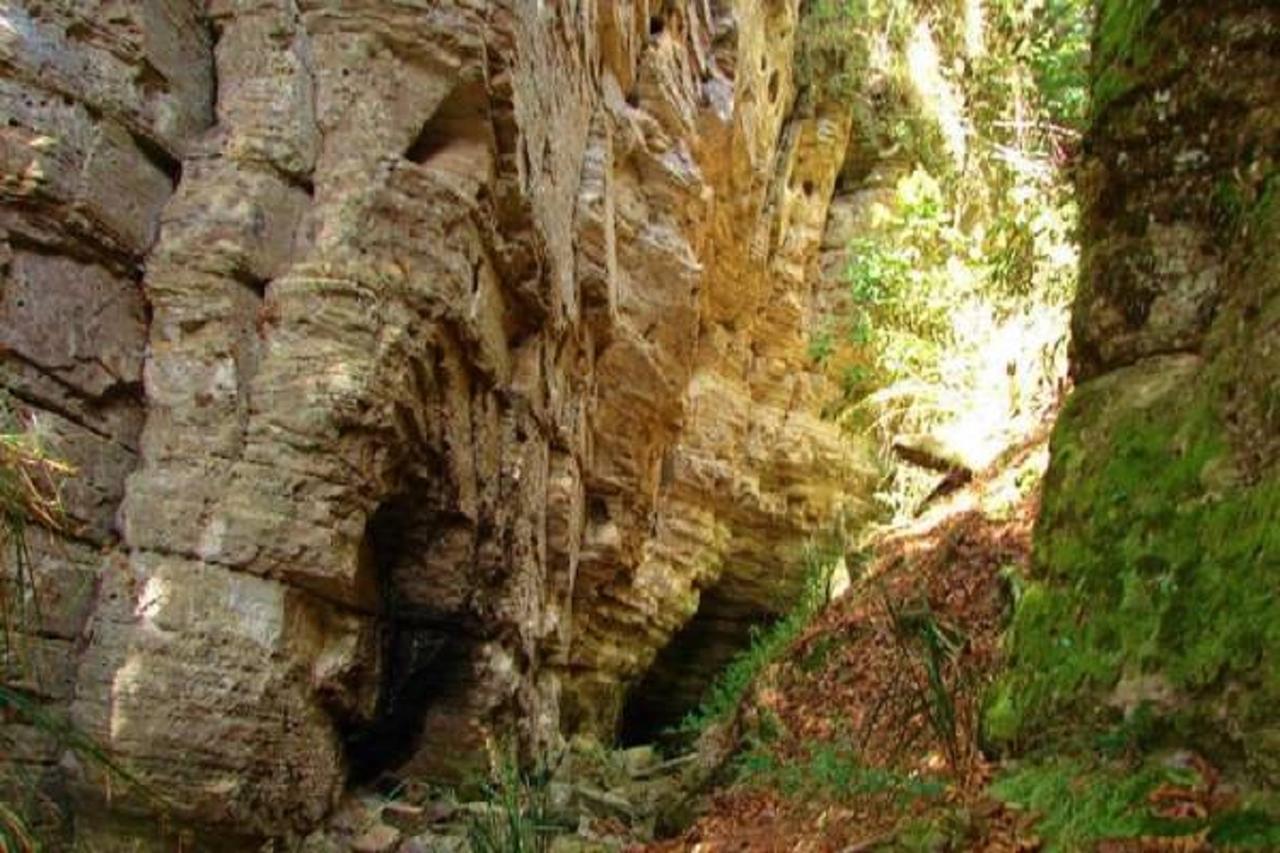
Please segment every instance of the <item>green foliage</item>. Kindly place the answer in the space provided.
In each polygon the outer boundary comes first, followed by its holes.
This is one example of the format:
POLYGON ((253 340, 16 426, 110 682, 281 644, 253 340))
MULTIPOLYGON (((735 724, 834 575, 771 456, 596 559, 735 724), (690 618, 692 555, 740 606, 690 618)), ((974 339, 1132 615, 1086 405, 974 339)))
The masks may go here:
POLYGON ((1098 115, 1110 104, 1125 94, 1133 85, 1135 78, 1134 71, 1145 67, 1153 58, 1153 45, 1145 38, 1161 0, 1102 0, 1098 9, 1093 59, 1094 65, 1092 93, 1093 113, 1098 115))
POLYGON ((1241 850, 1280 850, 1280 819, 1274 811, 1246 807, 1217 817, 1213 820, 1207 840, 1218 849, 1241 850))
POLYGON ((900 36, 909 0, 807 0, 801 8, 795 60, 798 82, 817 101, 829 100, 848 101, 865 97, 869 80, 875 70, 876 39, 891 37, 896 33, 900 36))
POLYGON ((991 5, 992 26, 999 49, 991 53, 983 69, 986 88, 998 90, 1003 97, 1016 97, 1011 89, 1018 89, 1031 115, 1072 131, 1083 131, 1088 120, 1090 41, 1093 30, 1093 0, 997 0, 991 5))
POLYGON ((1018 807, 1041 815, 1036 828, 1046 843, 1045 851, 1072 851, 1092 849, 1096 842, 1106 839, 1124 839, 1144 836, 1185 834, 1200 828, 1194 824, 1179 828, 1151 816, 1147 804, 1147 796, 1164 782, 1186 782, 1175 770, 1154 766, 1130 770, 1118 765, 1091 765, 1068 758, 1055 759, 1020 766, 998 778, 990 788, 993 795, 1018 807))
POLYGON ((798 84, 815 91, 818 100, 829 97, 845 99, 857 92, 867 63, 868 46, 859 25, 855 3, 842 0, 811 0, 803 8, 800 20, 795 60, 798 84))
POLYGON ((545 774, 527 774, 521 771, 513 748, 501 750, 493 770, 493 778, 481 786, 489 808, 470 814, 465 826, 469 849, 476 853, 542 853, 548 849, 550 835, 560 829, 549 818, 548 795, 545 774))
POLYGON ((765 745, 757 744, 737 758, 735 765, 739 781, 749 784, 772 786, 790 798, 819 797, 836 801, 847 801, 858 797, 888 795, 897 802, 904 803, 921 798, 941 796, 945 787, 938 782, 864 764, 854 750, 845 745, 828 742, 807 744, 801 759, 782 759, 765 745))
POLYGON ((1064 726, 1107 727, 1116 713, 1099 710, 1099 697, 1124 678, 1165 686, 1185 697, 1203 697, 1204 703, 1170 712, 1166 725, 1179 726, 1199 720, 1202 731, 1216 730, 1211 706, 1227 682, 1246 682, 1251 688, 1233 700, 1235 718, 1245 731, 1265 725, 1280 699, 1280 606, 1273 576, 1280 557, 1280 484, 1274 480, 1215 487, 1218 476, 1232 477, 1223 431, 1201 387, 1175 389, 1155 407, 1128 407, 1116 402, 1130 389, 1096 384, 1078 390, 1061 418, 1054 439, 1055 466, 1047 483, 1036 553, 1037 574, 1023 592, 1011 632, 1012 667, 993 697, 985 719, 987 735, 997 743, 1023 743, 1064 726))
POLYGON ((1045 0, 1043 7, 1035 17, 1030 28, 1030 63, 1040 98, 1050 119, 1067 127, 1082 131, 1087 121, 1089 106, 1088 68, 1092 17, 1088 0, 1045 0))
MULTIPOLYGON (((977 43, 958 9, 910 0, 855 4, 813 4, 802 21, 800 51, 803 59, 808 26, 832 52, 844 43, 849 65, 863 71, 837 78, 860 81, 840 96, 853 107, 854 138, 842 178, 846 190, 869 188, 846 258, 847 295, 836 312, 820 321, 812 351, 837 390, 824 411, 853 432, 878 436, 887 459, 895 436, 951 430, 983 448, 1004 440, 995 434, 1024 419, 1029 428, 1055 401, 1066 329, 1065 308, 1075 293, 1077 210, 1064 167, 1076 149, 1087 108, 1088 0, 994 0, 986 6, 977 43), (1008 395, 1007 364, 1016 361, 1018 387, 1036 390, 1025 396, 1008 395), (1029 318, 1056 317, 1053 342, 1029 318)), ((913 514, 939 481, 931 473, 898 468, 876 498, 898 521, 913 514)))
POLYGON ((38 842, 27 826, 21 815, 3 802, 0 802, 0 849, 8 853, 26 853, 39 850, 40 846, 38 842))
POLYGON ((1101 0, 1098 8, 1095 59, 1101 69, 1112 63, 1132 57, 1140 42, 1140 38, 1161 0, 1101 0))
POLYGON ((951 315, 957 280, 947 260, 968 254, 957 231, 952 227, 939 182, 922 167, 905 176, 898 184, 896 205, 883 211, 875 230, 855 239, 849 247, 849 261, 845 272, 849 296, 847 314, 838 321, 847 348, 859 369, 847 371, 842 378, 844 406, 853 406, 877 390, 906 378, 939 380, 940 352, 951 343, 951 315))
POLYGON ((889 614, 894 637, 907 668, 922 671, 924 678, 916 684, 917 698, 931 729, 945 753, 952 773, 960 773, 962 759, 957 702, 946 676, 965 644, 965 639, 958 630, 941 622, 929 607, 927 601, 908 607, 898 606, 887 594, 882 596, 883 603, 889 614))
POLYGON ((678 728, 683 735, 694 736, 711 724, 730 718, 736 711, 754 680, 788 648, 826 605, 831 576, 835 563, 835 556, 812 546, 806 553, 806 573, 800 596, 782 618, 766 627, 753 627, 749 647, 732 660, 708 689, 698 707, 687 715, 678 728))
POLYGON ((1212 201, 1212 214, 1216 224, 1220 225, 1224 230, 1229 231, 1239 222, 1245 214, 1247 209, 1246 201, 1240 185, 1235 180, 1224 177, 1216 184, 1212 201))
POLYGON ((796 78, 802 102, 810 107, 821 104, 844 104, 852 110, 855 147, 876 151, 896 147, 917 153, 932 169, 945 169, 949 161, 938 128, 914 106, 904 59, 905 45, 919 14, 915 0, 807 0, 801 8, 795 53, 796 78))
POLYGON ((831 355, 834 349, 833 331, 829 326, 825 326, 813 334, 810 339, 808 354, 811 360, 820 365, 831 355))
POLYGON ((1149 795, 1163 784, 1195 789, 1204 782, 1190 769, 1151 760, 1137 764, 1059 756, 1020 764, 998 777, 989 790, 996 797, 1039 816, 1036 831, 1044 839, 1046 852, 1092 850, 1099 841, 1153 837, 1174 838, 1203 834, 1216 849, 1271 850, 1280 839, 1280 826, 1273 803, 1248 804, 1205 818, 1172 819, 1153 813, 1149 795))

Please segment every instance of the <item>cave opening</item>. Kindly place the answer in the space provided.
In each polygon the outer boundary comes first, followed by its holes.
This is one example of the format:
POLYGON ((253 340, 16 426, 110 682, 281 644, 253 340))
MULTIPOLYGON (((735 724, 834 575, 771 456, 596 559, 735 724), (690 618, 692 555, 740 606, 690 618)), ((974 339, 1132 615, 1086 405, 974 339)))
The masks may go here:
POLYGON ((377 577, 380 605, 378 632, 380 661, 376 705, 371 718, 346 727, 342 734, 348 769, 348 785, 374 783, 407 762, 419 748, 423 724, 433 701, 449 692, 461 679, 468 638, 458 627, 430 617, 413 607, 395 581, 406 563, 424 550, 424 537, 430 536, 436 524, 408 497, 385 502, 370 518, 365 529, 366 557, 377 577))
POLYGON ((716 587, 703 593, 697 612, 671 639, 659 653, 646 673, 630 690, 623 708, 618 735, 619 744, 625 748, 645 744, 671 745, 678 740, 675 730, 686 716, 696 710, 714 682, 735 658, 750 647, 753 628, 764 629, 777 615, 746 609, 716 587))

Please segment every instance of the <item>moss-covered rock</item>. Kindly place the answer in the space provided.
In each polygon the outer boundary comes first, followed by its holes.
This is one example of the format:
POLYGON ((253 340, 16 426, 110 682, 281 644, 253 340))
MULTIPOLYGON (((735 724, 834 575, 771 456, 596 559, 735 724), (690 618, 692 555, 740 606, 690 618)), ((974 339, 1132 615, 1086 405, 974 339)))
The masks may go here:
POLYGON ((1220 393, 1198 357, 1151 359, 1088 384, 1073 397, 1056 428, 1037 544, 1034 576, 1021 595, 1012 631, 1013 669, 996 691, 987 715, 987 733, 996 742, 1030 744, 1065 727, 1097 732, 1139 712, 1155 718, 1155 729, 1220 749, 1228 744, 1264 777, 1277 778, 1280 741, 1276 710, 1280 705, 1280 602, 1276 590, 1280 558, 1280 483, 1273 478, 1244 482, 1220 418, 1220 393))
POLYGON ((1141 78, 1140 71, 1149 64, 1154 54, 1154 41, 1147 36, 1153 18, 1160 5, 1159 0, 1102 0, 1098 7, 1093 59, 1095 67, 1091 92, 1095 112, 1099 111, 1137 84, 1141 78))
POLYGON ((1280 34, 1280 5, 1237 0, 1158 0, 1099 0, 1092 72, 1093 114, 1077 184, 1081 206, 1081 275, 1073 322, 1073 371, 1087 379, 1151 355, 1201 349, 1222 305, 1241 282, 1232 266, 1238 258, 1239 223, 1264 192, 1280 149, 1280 70, 1272 48, 1280 34))
POLYGON ((1010 669, 990 695, 984 722, 988 741, 1009 751, 1105 744, 1147 748, 1162 742, 1195 746, 1267 786, 1280 782, 1280 266, 1276 163, 1280 142, 1280 65, 1269 47, 1280 30, 1280 6, 1244 2, 1100 0, 1093 75, 1096 96, 1127 74, 1124 98, 1097 104, 1082 181, 1084 271, 1074 316, 1073 368, 1080 381, 1055 430, 1032 571, 1020 596, 1009 638, 1010 669))

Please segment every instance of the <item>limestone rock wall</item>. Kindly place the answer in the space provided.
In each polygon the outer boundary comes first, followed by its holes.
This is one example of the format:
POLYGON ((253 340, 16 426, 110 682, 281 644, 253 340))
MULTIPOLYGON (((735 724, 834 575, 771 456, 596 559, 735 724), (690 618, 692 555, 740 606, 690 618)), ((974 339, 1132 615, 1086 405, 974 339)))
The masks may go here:
MULTIPOLYGON (((570 729, 613 730, 629 689, 708 593, 719 621, 737 626, 783 605, 805 537, 855 516, 874 469, 870 454, 816 418, 822 380, 807 368, 805 332, 814 261, 850 126, 842 110, 797 101, 791 65, 797 2, 456 0, 132 0, 17 2, 0 4, 0 91, 4 99, 0 328, 5 385, 78 472, 65 492, 74 530, 35 541, 45 623, 30 632, 57 672, 37 690, 174 802, 177 816, 226 836, 300 833, 322 818, 350 779, 388 767, 443 777, 482 757, 486 738, 514 731, 526 752, 543 750, 570 729)), ((111 820, 92 820, 98 769, 70 762, 83 833, 152 806, 116 791, 111 820)), ((53 772, 60 750, 31 733, 22 760, 53 772)))
MULTIPOLYGON (((28 543, 35 598, 15 609, 11 554, 5 553, 6 617, 23 612, 22 625, 6 624, 5 680, 57 708, 66 709, 76 690, 76 670, 106 553, 118 543, 116 514, 130 473, 139 465, 146 406, 143 379, 150 310, 141 282, 146 259, 191 143, 214 121, 211 39, 196 2, 90 3, 0 3, 0 318, 0 358, 11 405, 58 455, 78 470, 61 494, 69 525, 68 536, 52 537, 32 528, 28 543)), ((17 777, 28 803, 61 796, 60 744, 28 719, 10 717, 0 738, 0 752, 23 771, 17 777)), ((3 780, 6 795, 16 791, 7 772, 3 780)))

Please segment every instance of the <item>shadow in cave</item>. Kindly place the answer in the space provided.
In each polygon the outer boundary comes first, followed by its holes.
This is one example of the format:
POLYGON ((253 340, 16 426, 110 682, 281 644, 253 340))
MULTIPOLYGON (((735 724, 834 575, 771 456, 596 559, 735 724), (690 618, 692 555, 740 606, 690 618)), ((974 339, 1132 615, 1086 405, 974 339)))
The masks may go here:
POLYGON ((409 761, 419 746, 422 725, 432 701, 454 689, 463 674, 469 641, 459 626, 430 619, 414 609, 392 580, 403 562, 423 553, 434 528, 430 512, 414 511, 414 502, 400 498, 383 505, 368 521, 366 532, 367 557, 377 578, 382 611, 379 617, 380 660, 378 694, 373 718, 349 727, 342 733, 350 786, 371 782, 409 761))
POLYGON ((623 710, 618 739, 622 746, 627 747, 650 743, 671 744, 677 740, 673 731, 687 715, 698 707, 706 692, 731 661, 750 646, 752 627, 764 627, 774 619, 773 615, 747 611, 712 590, 705 592, 694 616, 663 648, 646 674, 630 691, 623 710))

